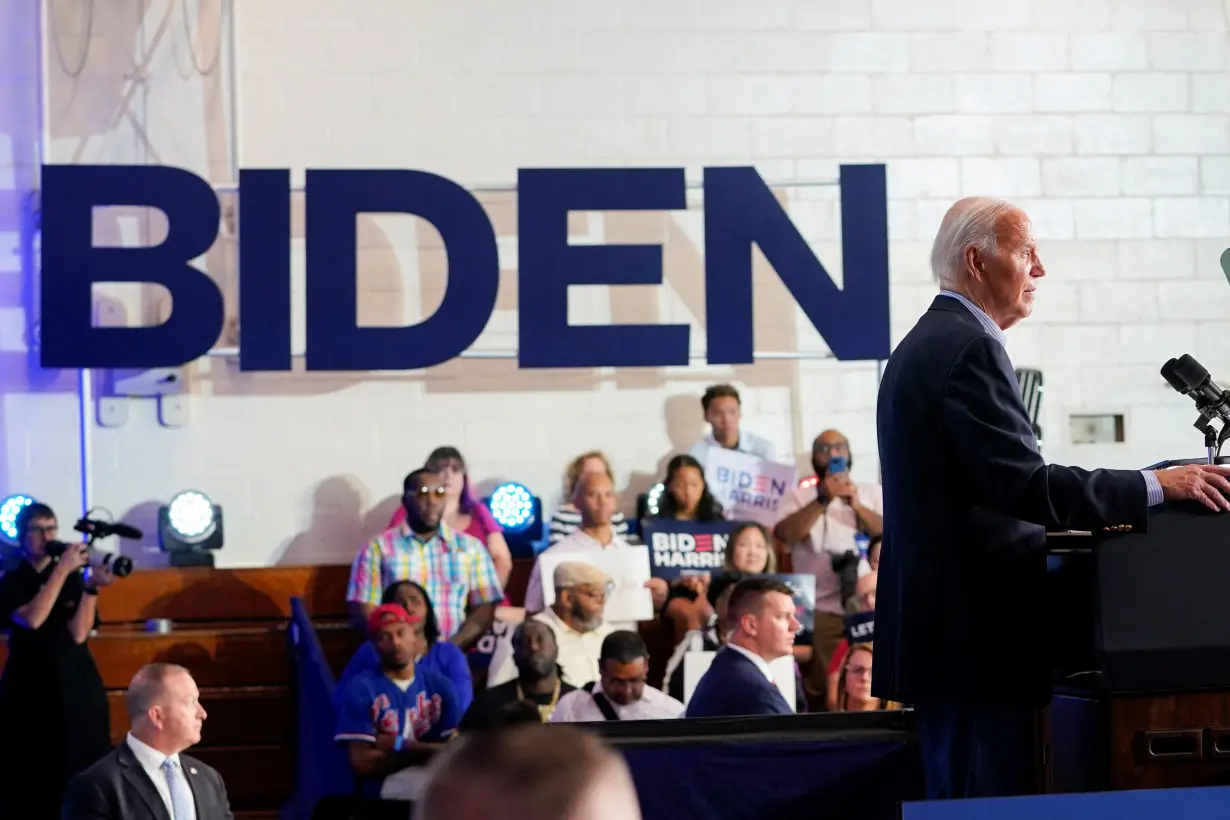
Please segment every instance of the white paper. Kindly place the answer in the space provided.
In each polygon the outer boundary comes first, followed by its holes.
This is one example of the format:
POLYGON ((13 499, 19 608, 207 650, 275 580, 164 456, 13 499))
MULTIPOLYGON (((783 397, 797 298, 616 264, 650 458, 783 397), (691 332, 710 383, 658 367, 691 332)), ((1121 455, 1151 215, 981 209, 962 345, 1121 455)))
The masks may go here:
POLYGON ((608 623, 628 623, 654 620, 652 593, 644 586, 650 578, 650 563, 649 548, 645 546, 628 547, 571 553, 544 552, 539 556, 544 602, 547 607, 555 602, 554 571, 558 565, 565 562, 579 562, 588 564, 601 570, 614 580, 615 589, 606 599, 604 617, 608 623))
MULTIPOLYGON (((716 654, 714 651, 688 651, 683 656, 684 694, 683 702, 686 706, 690 700, 699 681, 708 670, 716 654)), ((796 686, 794 660, 793 655, 786 655, 768 664, 774 675, 775 683, 792 711, 796 711, 796 686)))

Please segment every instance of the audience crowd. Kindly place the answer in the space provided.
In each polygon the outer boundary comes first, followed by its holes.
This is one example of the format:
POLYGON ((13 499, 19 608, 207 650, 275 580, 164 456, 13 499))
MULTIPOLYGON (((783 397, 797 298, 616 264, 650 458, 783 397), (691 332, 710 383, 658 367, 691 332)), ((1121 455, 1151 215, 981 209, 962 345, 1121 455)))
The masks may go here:
POLYGON ((730 503, 716 496, 706 482, 706 462, 718 447, 770 461, 776 457, 769 442, 742 426, 740 395, 730 384, 710 386, 700 402, 711 433, 667 464, 658 502, 637 521, 618 511, 612 462, 597 449, 580 454, 564 469, 565 500, 549 516, 546 547, 536 555, 520 600, 510 600, 511 552, 497 521, 475 492, 461 452, 441 446, 404 480, 401 508, 385 531, 360 550, 353 562, 347 596, 355 624, 369 635, 337 682, 337 738, 368 795, 381 795, 396 778, 400 797, 421 798, 427 764, 449 739, 519 723, 576 723, 898 709, 871 696, 873 632, 866 631, 875 602, 882 506, 881 487, 852 481, 850 441, 836 429, 819 432, 812 446, 811 475, 784 493, 773 523, 733 520, 730 503), (641 547, 641 525, 658 521, 730 524, 720 570, 645 581, 653 619, 630 621, 606 617, 617 582, 597 558, 641 547), (814 615, 798 606, 798 591, 782 581, 784 573, 814 582, 814 615), (851 617, 865 626, 855 635, 848 631, 851 617))

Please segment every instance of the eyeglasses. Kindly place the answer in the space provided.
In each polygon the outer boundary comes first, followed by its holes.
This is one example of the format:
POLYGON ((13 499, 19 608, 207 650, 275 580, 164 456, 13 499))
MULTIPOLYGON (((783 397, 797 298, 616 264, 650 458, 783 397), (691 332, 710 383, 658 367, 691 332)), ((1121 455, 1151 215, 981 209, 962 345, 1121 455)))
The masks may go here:
POLYGON ((872 667, 868 666, 849 666, 847 670, 850 674, 857 676, 868 675, 870 676, 872 672, 872 667))
POLYGON ((819 454, 827 454, 835 451, 848 452, 848 442, 838 442, 833 444, 825 443, 818 444, 813 447, 813 452, 819 454))
POLYGON ((431 496, 442 497, 447 493, 443 486, 438 486, 436 487, 420 487, 411 494, 416 495, 420 498, 426 498, 431 496))

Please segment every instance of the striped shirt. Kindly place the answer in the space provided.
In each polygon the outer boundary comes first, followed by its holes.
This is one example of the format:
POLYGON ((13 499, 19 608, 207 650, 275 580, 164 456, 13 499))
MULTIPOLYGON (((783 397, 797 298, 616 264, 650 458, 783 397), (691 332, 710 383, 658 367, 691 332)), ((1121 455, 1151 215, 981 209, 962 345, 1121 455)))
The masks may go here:
POLYGON ((409 580, 420 584, 426 591, 433 605, 443 640, 451 639, 465 621, 467 607, 500 602, 504 595, 489 553, 476 538, 455 531, 442 524, 437 532, 424 540, 403 524, 379 535, 356 556, 351 572, 347 593, 347 602, 379 605, 385 589, 395 582, 409 580))
MULTIPOLYGON (((581 513, 572 504, 567 504, 556 510, 549 523, 548 545, 552 545, 580 529, 582 522, 581 513)), ((628 523, 623 513, 617 511, 611 517, 610 521, 614 535, 621 538, 626 537, 628 532, 628 523)))
MULTIPOLYGON (((963 295, 953 291, 941 290, 940 295, 955 299, 965 306, 979 322, 986 332, 998 341, 1006 350, 1006 337, 1004 332, 987 313, 963 295)), ((1157 478, 1152 471, 1140 471, 1145 481, 1147 493, 1147 502, 1150 507, 1160 504, 1164 500, 1161 486, 1157 478)))

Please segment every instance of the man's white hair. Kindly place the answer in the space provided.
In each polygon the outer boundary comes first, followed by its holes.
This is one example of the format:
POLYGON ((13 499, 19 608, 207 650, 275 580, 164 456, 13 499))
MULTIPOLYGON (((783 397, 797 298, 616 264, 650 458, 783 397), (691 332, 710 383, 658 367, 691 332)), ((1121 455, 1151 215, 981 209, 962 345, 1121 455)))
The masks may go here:
POLYGON ((1017 206, 1003 199, 990 197, 968 197, 958 201, 946 212, 932 246, 930 262, 934 278, 942 288, 950 288, 959 283, 963 273, 965 252, 972 246, 985 253, 992 253, 998 240, 997 229, 1001 218, 1008 213, 1020 210, 1017 206))

